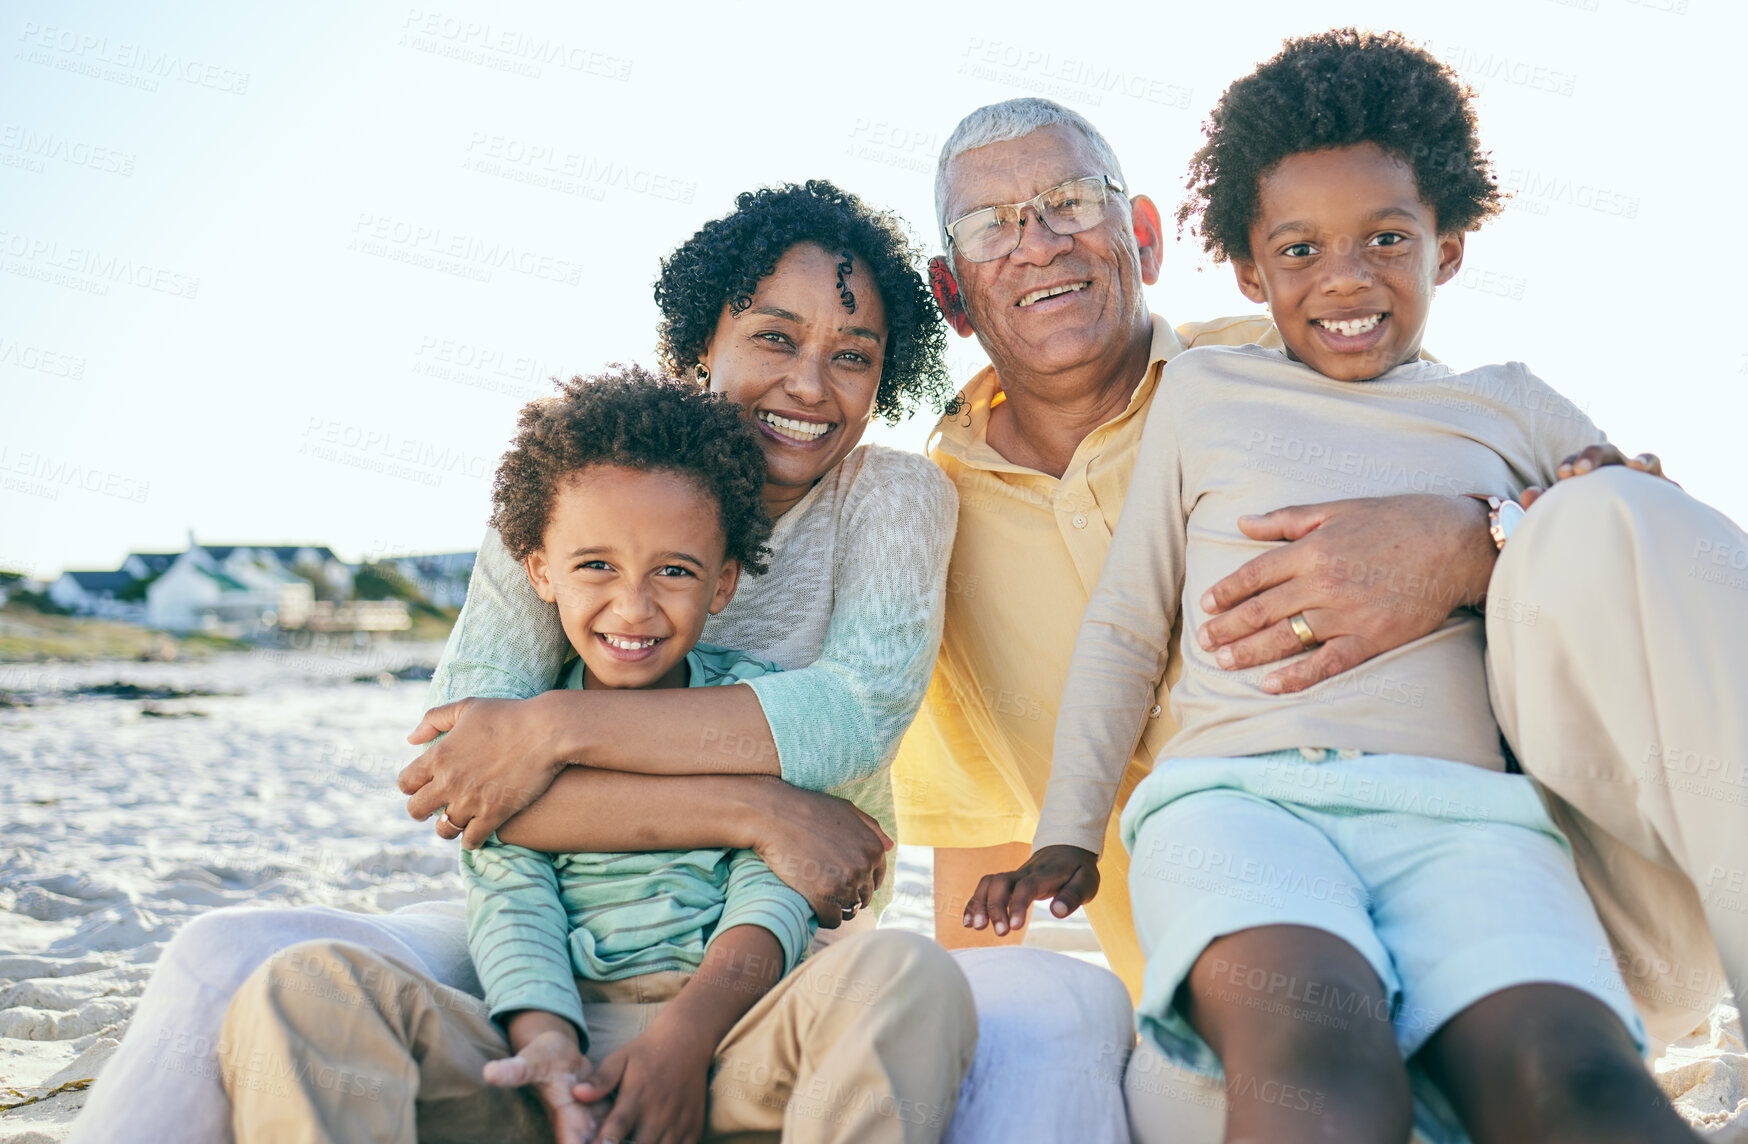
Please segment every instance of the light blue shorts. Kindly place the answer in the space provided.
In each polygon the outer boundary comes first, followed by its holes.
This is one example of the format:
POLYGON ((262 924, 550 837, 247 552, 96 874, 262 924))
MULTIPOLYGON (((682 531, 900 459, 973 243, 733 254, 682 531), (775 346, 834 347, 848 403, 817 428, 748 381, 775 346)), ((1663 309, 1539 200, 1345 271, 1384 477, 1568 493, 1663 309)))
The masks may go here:
MULTIPOLYGON (((1380 979, 1403 1058, 1411 1056, 1450 1018, 1493 992, 1533 982, 1567 985, 1596 997, 1616 1013, 1643 1052, 1646 1038, 1595 910, 1577 876, 1569 849, 1530 779, 1436 758, 1310 751, 1231 758, 1162 759, 1134 792, 1120 823, 1131 856, 1130 885, 1135 924, 1147 962, 1138 1018, 1139 1031, 1167 1058, 1198 1073, 1220 1076, 1219 1060, 1173 1005, 1178 989, 1211 941, 1238 931, 1268 925, 1301 925, 1332 933, 1359 951, 1380 979)), ((1335 1024, 1374 1003, 1253 966, 1231 964, 1212 968, 1270 1010, 1335 1024)))

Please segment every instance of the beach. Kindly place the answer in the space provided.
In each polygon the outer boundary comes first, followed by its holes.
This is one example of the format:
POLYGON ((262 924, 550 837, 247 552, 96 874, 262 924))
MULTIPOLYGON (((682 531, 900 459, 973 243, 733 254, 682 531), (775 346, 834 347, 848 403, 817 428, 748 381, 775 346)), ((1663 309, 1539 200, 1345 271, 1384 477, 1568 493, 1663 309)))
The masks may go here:
MULTIPOLYGON (((65 1139, 90 1081, 97 1085, 164 945, 187 920, 218 906, 324 905, 384 912, 419 901, 460 898, 455 848, 407 817, 394 777, 416 751, 403 742, 421 712, 427 686, 420 677, 440 650, 434 645, 385 642, 354 649, 230 652, 182 662, 0 663, 0 1076, 0 1137, 0 1144, 51 1144, 65 1139)), ((1718 1141, 1748 1141, 1748 1063, 1738 1011, 1725 1004, 1693 1035, 1670 1047, 1655 1065, 1659 1080, 1684 1115, 1718 1141)), ((901 846, 893 872, 898 896, 881 923, 928 931, 929 851, 901 846)), ((1077 918, 1042 921, 1029 941, 1099 961, 1089 928, 1077 918)))

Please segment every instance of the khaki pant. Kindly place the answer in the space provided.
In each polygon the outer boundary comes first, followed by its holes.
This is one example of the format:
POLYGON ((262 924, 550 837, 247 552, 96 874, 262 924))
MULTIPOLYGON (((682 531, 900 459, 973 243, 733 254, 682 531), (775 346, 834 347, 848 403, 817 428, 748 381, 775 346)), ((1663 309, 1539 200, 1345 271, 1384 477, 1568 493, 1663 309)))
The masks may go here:
POLYGON ((1559 484, 1532 508, 1500 558, 1489 589, 1487 630, 1490 686, 1495 713, 1524 770, 1544 784, 1555 819, 1572 841, 1580 873, 1614 945, 1611 955, 1655 1040, 1667 1042, 1689 1033, 1729 987, 1748 998, 1748 536, 1729 519, 1665 481, 1612 466, 1559 484))
MULTIPOLYGON (((1613 946, 1597 952, 1598 972, 1621 972, 1653 1040, 1666 1043, 1690 1033, 1732 984, 1739 998, 1748 998, 1748 611, 1748 534, 1668 482, 1612 466, 1559 484, 1532 508, 1503 551, 1489 586, 1487 628, 1489 678, 1495 714, 1525 771, 1543 783, 1554 818, 1572 841, 1579 870, 1613 946)), ((1142 1042, 1128 1062, 1124 1092, 1137 1144, 1215 1144, 1225 1132, 1225 1085, 1178 1069, 1142 1042)))
MULTIPOLYGON (((537 1100, 526 1090, 488 1087, 481 1079, 485 1062, 510 1055, 507 1041, 479 998, 433 982, 385 955, 343 942, 313 941, 291 947, 262 965, 245 981, 227 1012, 221 1042, 223 1074, 239 1141, 314 1142, 549 1144, 553 1133, 537 1100)), ((709 1089, 706 1139, 814 1141, 939 1141, 976 1047, 976 1020, 969 987, 952 957, 929 939, 899 931, 878 931, 842 941, 808 959, 773 988, 735 1025, 718 1049, 709 1089)), ((645 1029, 684 979, 678 975, 652 975, 584 993, 591 1059, 597 1061, 645 1029)))

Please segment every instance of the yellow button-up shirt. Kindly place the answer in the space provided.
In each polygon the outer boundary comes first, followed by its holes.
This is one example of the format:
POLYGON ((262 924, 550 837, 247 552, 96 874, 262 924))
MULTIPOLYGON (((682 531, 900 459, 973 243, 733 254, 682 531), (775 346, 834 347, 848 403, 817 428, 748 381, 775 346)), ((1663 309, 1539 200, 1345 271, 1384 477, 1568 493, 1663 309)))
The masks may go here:
MULTIPOLYGON (((1258 344, 1279 349, 1280 337, 1265 315, 1172 327, 1155 314, 1150 364, 1122 413, 1084 437, 1061 479, 1008 462, 987 443, 989 410, 1003 398, 993 367, 981 371, 962 392, 966 409, 940 421, 929 452, 959 489, 958 528, 949 571, 944 636, 925 704, 901 747, 893 772, 901 841, 928 846, 981 847, 1031 840, 1047 786, 1058 708, 1082 614, 1095 588, 1122 509, 1147 413, 1164 362, 1190 346, 1258 344)), ((1131 921, 1127 853, 1117 836, 1117 816, 1162 747, 1175 733, 1165 695, 1182 670, 1173 636, 1173 655, 1123 779, 1100 862, 1101 890, 1085 910, 1111 966, 1138 997, 1144 964, 1131 921)))

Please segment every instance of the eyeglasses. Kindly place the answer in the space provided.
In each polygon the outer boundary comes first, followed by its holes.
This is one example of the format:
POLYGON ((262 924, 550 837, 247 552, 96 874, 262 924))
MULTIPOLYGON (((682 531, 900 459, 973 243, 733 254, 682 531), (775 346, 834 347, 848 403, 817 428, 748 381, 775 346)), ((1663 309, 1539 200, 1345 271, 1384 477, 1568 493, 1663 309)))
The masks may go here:
POLYGON ((1123 189, 1107 177, 1095 175, 1075 178, 1048 189, 1026 202, 980 208, 955 220, 947 226, 949 245, 970 263, 982 263, 1005 257, 1017 248, 1021 241, 1025 208, 1032 207, 1039 220, 1051 233, 1061 236, 1073 235, 1098 225, 1106 216, 1110 190, 1122 195, 1123 189))

